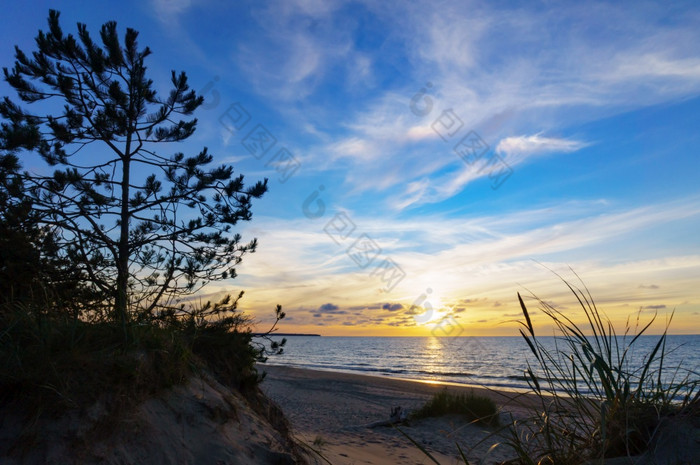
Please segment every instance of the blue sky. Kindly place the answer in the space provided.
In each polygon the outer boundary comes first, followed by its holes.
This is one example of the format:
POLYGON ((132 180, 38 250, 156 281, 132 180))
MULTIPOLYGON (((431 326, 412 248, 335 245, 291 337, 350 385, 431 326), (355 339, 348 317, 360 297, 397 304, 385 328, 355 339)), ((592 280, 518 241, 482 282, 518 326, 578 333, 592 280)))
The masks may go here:
MULTIPOLYGON (((270 192, 254 206, 254 220, 240 228, 245 237, 259 237, 260 250, 244 259, 236 280, 209 286, 208 294, 245 289, 243 308, 265 323, 278 302, 288 312, 282 330, 356 335, 497 334, 516 334, 511 321, 518 313, 516 293, 531 291, 576 318, 581 317, 553 270, 573 279, 569 266, 581 276, 602 308, 618 323, 640 309, 645 316, 658 309, 663 320, 675 308, 673 332, 700 333, 700 227, 700 48, 700 9, 695 2, 607 2, 357 2, 300 0, 275 2, 169 1, 124 1, 97 6, 86 2, 33 2, 31 9, 16 1, 3 7, 0 64, 12 65, 14 43, 29 52, 38 28, 45 28, 49 8, 60 9, 64 30, 75 32, 75 22, 86 22, 94 35, 108 19, 140 31, 140 43, 153 49, 148 64, 151 77, 165 92, 171 69, 187 71, 192 86, 206 95, 196 134, 179 148, 163 148, 195 152, 206 145, 219 162, 229 162, 249 179, 270 178, 270 192), (264 152, 253 142, 262 130, 276 142, 264 152)), ((10 94, 3 82, 0 94, 10 94)))

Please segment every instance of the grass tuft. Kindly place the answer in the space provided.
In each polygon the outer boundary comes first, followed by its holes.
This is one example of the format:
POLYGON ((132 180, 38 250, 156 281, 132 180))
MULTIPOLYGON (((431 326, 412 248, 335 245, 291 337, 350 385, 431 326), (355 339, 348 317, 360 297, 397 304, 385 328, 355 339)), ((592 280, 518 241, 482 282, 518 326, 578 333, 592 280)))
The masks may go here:
POLYGON ((491 399, 487 397, 477 395, 473 392, 456 394, 449 391, 445 388, 435 394, 426 404, 411 415, 412 419, 419 419, 431 417, 436 417, 451 414, 455 414, 464 416, 470 421, 493 426, 498 425, 498 409, 496 403, 491 399))

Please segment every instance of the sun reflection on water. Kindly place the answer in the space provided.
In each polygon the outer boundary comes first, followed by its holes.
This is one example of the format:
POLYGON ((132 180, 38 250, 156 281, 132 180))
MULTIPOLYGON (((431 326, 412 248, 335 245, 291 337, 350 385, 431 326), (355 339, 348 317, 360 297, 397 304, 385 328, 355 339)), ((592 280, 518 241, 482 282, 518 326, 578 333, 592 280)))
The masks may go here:
POLYGON ((425 343, 423 348, 419 354, 418 360, 415 360, 419 370, 423 373, 426 380, 435 380, 440 379, 434 374, 440 372, 444 362, 445 353, 444 352, 444 342, 439 337, 430 337, 425 339, 425 343))

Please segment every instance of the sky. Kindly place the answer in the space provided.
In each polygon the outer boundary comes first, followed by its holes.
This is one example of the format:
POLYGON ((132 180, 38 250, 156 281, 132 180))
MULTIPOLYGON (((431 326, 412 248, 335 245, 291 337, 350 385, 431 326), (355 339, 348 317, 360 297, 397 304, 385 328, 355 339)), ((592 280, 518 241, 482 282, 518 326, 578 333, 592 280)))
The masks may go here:
MULTIPOLYGON (((246 291, 240 306, 265 330, 280 303, 288 316, 279 325, 280 331, 356 336, 444 336, 517 335, 518 291, 532 307, 534 323, 547 331, 549 323, 537 309, 533 294, 578 322, 584 317, 562 279, 587 287, 599 307, 620 328, 657 315, 657 333, 674 313, 670 333, 700 334, 700 46, 700 6, 695 2, 606 2, 338 1, 304 0, 266 1, 165 0, 105 2, 52 1, 4 2, 0 31, 0 66, 12 67, 15 44, 29 53, 38 29, 45 29, 49 8, 59 9, 64 31, 76 33, 76 22, 86 23, 96 38, 101 24, 115 19, 122 34, 128 26, 139 31, 139 43, 152 49, 146 65, 158 91, 167 92, 171 69, 187 72, 192 87, 205 96, 196 133, 181 145, 164 149, 194 154, 206 145, 217 163, 230 163, 251 182, 268 177, 270 191, 253 205, 253 220, 237 229, 245 239, 258 238, 258 250, 244 258, 236 279, 209 284, 199 299, 246 291)), ((12 95, 3 81, 0 95, 12 95)))

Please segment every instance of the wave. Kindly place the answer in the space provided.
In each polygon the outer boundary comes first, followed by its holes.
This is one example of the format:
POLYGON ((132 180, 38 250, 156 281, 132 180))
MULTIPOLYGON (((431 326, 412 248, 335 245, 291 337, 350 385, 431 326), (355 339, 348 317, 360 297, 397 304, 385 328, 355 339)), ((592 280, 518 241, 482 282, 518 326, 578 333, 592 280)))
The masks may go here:
POLYGON ((414 373, 418 374, 422 374, 436 376, 446 376, 467 377, 473 377, 478 375, 467 372, 451 372, 433 371, 419 370, 415 370, 414 373))

